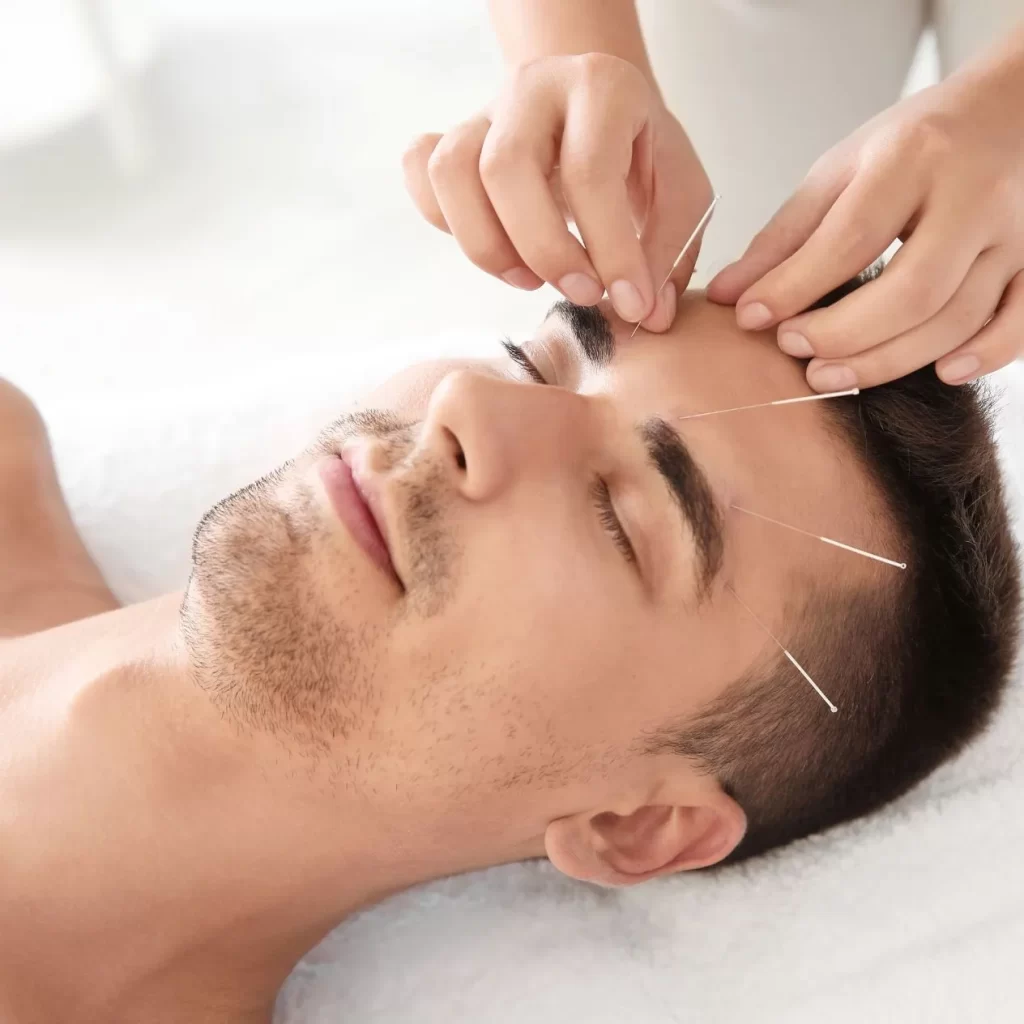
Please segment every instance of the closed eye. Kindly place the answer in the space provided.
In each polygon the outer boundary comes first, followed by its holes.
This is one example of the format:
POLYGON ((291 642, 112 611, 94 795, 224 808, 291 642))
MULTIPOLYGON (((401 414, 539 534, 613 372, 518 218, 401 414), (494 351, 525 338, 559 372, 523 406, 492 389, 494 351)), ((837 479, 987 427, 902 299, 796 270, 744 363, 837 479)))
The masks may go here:
POLYGON ((501 343, 509 357, 526 372, 535 383, 545 386, 549 383, 540 372, 521 346, 514 343, 508 338, 503 338, 501 343))
MULTIPOLYGON (((609 535, 627 562, 636 566, 637 560, 634 548, 615 510, 610 491, 606 481, 596 476, 590 488, 591 500, 597 512, 602 526, 609 535)), ((510 358, 527 373, 534 382, 545 386, 549 383, 523 349, 508 338, 503 338, 501 343, 510 358)))
POLYGON ((599 477, 593 481, 590 490, 591 498, 598 513, 602 525, 612 538, 618 548, 628 562, 635 565, 637 561, 635 551, 615 511, 610 492, 606 481, 599 477))

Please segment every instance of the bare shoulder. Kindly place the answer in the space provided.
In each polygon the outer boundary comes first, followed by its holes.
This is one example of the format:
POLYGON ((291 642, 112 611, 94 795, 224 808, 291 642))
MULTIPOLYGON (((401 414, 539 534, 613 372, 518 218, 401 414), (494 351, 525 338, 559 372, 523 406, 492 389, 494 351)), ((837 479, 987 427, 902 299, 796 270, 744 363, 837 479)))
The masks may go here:
POLYGON ((115 608, 119 606, 78 534, 60 486, 43 417, 31 398, 10 382, 0 378, 0 564, 6 569, 0 584, 0 637, 17 637, 115 608))

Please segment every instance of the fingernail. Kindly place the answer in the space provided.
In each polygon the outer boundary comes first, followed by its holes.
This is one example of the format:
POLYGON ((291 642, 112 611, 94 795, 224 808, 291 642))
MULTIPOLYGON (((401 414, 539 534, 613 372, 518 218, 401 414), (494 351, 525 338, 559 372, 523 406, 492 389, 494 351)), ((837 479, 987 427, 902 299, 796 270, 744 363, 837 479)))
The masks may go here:
POLYGON ((501 275, 504 280, 511 285, 522 290, 534 290, 544 282, 526 267, 514 267, 501 275))
POLYGON ((961 384, 969 381, 976 377, 981 366, 980 359, 972 355, 962 355, 951 360, 943 366, 939 374, 940 378, 948 384, 961 384))
POLYGON ((786 331, 779 335, 778 342, 780 349, 788 355, 799 358, 812 358, 814 353, 806 337, 796 331, 786 331))
POLYGON ((759 302, 753 302, 740 306, 737 310, 737 323, 742 329, 753 330, 763 328, 772 321, 772 314, 766 306, 759 302))
POLYGON ((810 383, 816 390, 824 392, 842 390, 854 387, 856 383, 856 376, 853 370, 847 366, 836 364, 823 366, 810 374, 810 383))
POLYGON ((611 300, 616 311, 621 318, 634 323, 640 321, 647 309, 638 289, 629 281, 622 279, 612 283, 608 290, 611 300))
POLYGON ((558 288, 570 301, 578 305, 590 306, 596 304, 602 297, 604 290, 598 281, 583 273, 575 272, 563 276, 558 282, 558 288))

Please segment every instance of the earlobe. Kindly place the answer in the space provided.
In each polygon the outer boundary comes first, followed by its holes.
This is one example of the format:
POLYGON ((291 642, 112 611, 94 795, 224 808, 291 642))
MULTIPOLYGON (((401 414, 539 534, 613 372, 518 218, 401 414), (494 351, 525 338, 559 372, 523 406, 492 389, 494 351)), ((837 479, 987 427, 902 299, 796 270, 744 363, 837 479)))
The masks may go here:
POLYGON ((745 815, 737 803, 724 794, 712 802, 696 806, 646 805, 627 815, 606 812, 592 815, 583 814, 557 820, 548 826, 544 842, 548 857, 557 868, 571 877, 610 886, 632 885, 662 875, 709 866, 723 860, 741 842, 746 826, 745 815))

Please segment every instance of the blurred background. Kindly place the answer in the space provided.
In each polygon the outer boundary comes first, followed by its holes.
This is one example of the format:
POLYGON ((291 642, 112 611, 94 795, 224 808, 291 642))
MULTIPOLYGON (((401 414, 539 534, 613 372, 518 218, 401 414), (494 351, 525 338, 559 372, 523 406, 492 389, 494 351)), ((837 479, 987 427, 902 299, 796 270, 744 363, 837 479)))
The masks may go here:
POLYGON ((400 153, 414 134, 470 114, 495 89, 501 71, 483 4, 467 0, 444 3, 233 0, 5 0, 0 40, 0 370, 25 387, 43 387, 54 372, 76 375, 81 385, 133 384, 152 376, 154 385, 240 370, 238 363, 317 349, 322 344, 369 348, 384 340, 533 318, 537 307, 468 265, 451 242, 420 222, 402 188, 400 153))

